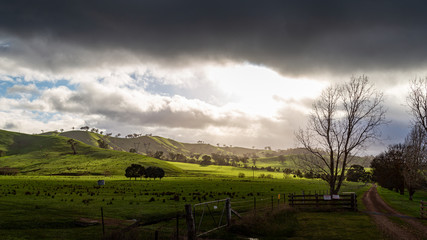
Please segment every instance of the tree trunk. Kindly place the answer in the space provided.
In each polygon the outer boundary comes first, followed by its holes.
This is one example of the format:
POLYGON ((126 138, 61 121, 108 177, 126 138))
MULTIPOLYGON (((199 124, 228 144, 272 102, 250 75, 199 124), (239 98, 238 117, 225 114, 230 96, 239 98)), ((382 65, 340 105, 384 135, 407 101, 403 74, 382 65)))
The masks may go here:
POLYGON ((415 192, 416 191, 412 188, 409 188, 408 190, 409 196, 409 200, 412 201, 413 201, 413 196, 415 192))

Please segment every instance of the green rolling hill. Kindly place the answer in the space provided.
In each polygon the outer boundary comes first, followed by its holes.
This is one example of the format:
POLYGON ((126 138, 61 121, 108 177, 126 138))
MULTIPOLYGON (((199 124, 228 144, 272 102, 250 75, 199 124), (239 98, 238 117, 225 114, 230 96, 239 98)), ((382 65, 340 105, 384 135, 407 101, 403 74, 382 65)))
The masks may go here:
MULTIPOLYGON (((180 153, 189 156, 193 154, 207 154, 218 153, 230 155, 251 156, 257 154, 257 167, 289 168, 294 169, 299 168, 296 163, 305 151, 301 149, 293 149, 278 151, 264 150, 235 147, 220 147, 207 144, 196 144, 182 143, 174 140, 156 136, 143 136, 135 138, 124 138, 110 137, 88 131, 72 131, 61 133, 51 132, 40 135, 30 135, 0 130, 0 168, 8 167, 15 169, 23 174, 40 175, 100 175, 104 174, 123 175, 126 168, 134 162, 146 166, 157 166, 163 168, 169 176, 185 174, 183 170, 168 162, 143 155, 147 152, 163 151, 166 159, 169 152, 180 153), (77 154, 74 155, 70 145, 67 141, 71 138, 77 140, 77 154), (109 149, 99 148, 99 142, 107 143, 109 149), (129 153, 130 148, 135 148, 139 154, 129 153)), ((358 157, 354 163, 369 167, 370 159, 358 157)), ((251 160, 248 165, 253 165, 251 160)))
MULTIPOLYGON (((107 136, 88 131, 70 131, 61 133, 53 132, 45 133, 45 135, 57 135, 72 138, 92 146, 99 147, 98 139, 108 143, 110 149, 121 151, 129 152, 131 148, 136 149, 138 153, 145 154, 149 152, 163 151, 163 158, 167 158, 169 152, 175 153, 180 153, 188 157, 194 154, 211 155, 212 153, 228 155, 247 156, 251 158, 254 154, 258 157, 257 166, 262 167, 267 167, 296 168, 300 168, 298 162, 304 154, 307 154, 306 150, 299 148, 290 149, 277 151, 224 146, 224 147, 209 144, 201 143, 194 144, 190 143, 183 143, 170 139, 157 136, 142 136, 135 138, 122 138, 107 136)), ((356 156, 351 164, 357 164, 365 167, 369 167, 373 157, 362 157, 356 156)))
POLYGON ((261 153, 263 150, 238 147, 220 147, 203 143, 191 144, 193 143, 183 143, 170 139, 157 136, 142 136, 134 138, 122 138, 102 135, 100 134, 88 131, 70 131, 62 133, 52 132, 45 133, 41 135, 53 135, 66 137, 74 139, 90 145, 98 147, 99 145, 98 140, 102 140, 108 144, 110 149, 129 152, 132 147, 139 153, 145 154, 149 152, 163 151, 166 155, 168 152, 179 153, 189 156, 192 154, 207 154, 209 155, 213 153, 232 154, 242 156, 245 154, 261 153))
POLYGON ((71 146, 68 142, 69 138, 64 136, 46 135, 30 135, 0 130, 0 167, 7 167, 17 169, 21 174, 42 175, 101 175, 105 174, 118 175, 123 175, 126 168, 133 163, 140 164, 144 166, 155 166, 163 168, 169 176, 182 174, 182 170, 164 161, 138 154, 99 148, 85 143, 87 141, 91 141, 96 140, 97 135, 92 136, 88 134, 84 142, 77 141, 76 148, 78 154, 74 155, 71 146))

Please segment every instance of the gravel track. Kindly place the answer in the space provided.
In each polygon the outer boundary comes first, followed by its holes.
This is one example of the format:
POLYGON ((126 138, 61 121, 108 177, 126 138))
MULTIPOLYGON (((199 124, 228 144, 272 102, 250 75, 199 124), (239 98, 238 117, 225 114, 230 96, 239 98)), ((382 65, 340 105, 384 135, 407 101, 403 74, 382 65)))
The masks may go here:
POLYGON ((373 185, 364 195, 362 199, 365 206, 366 206, 367 212, 372 218, 378 227, 384 234, 387 238, 394 239, 427 239, 427 227, 425 226, 416 219, 402 214, 398 212, 392 208, 382 200, 378 193, 375 185, 373 185), (397 224, 389 219, 392 217, 398 217, 405 224, 397 224))

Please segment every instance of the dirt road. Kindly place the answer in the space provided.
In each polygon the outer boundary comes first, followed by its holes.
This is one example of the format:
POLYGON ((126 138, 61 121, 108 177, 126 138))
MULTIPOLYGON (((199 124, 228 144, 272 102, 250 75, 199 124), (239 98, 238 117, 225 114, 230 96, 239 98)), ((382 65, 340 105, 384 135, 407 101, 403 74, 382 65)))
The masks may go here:
POLYGON ((404 215, 398 212, 385 203, 381 198, 378 193, 375 185, 373 185, 365 194, 362 199, 365 206, 366 206, 367 210, 366 212, 371 216, 378 227, 386 236, 392 239, 427 239, 427 227, 422 224, 418 219, 404 215), (397 224, 389 219, 391 218, 396 218, 400 220, 403 224, 397 224))

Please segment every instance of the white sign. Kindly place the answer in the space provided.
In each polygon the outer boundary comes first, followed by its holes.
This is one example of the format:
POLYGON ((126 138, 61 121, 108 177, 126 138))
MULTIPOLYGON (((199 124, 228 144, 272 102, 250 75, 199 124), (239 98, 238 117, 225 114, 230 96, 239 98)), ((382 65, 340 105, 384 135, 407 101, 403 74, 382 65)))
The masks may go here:
POLYGON ((217 209, 217 206, 214 206, 214 209, 217 209))
POLYGON ((339 195, 332 195, 332 199, 340 199, 339 195))
POLYGON ((323 199, 326 200, 331 200, 331 195, 323 195, 323 199))

